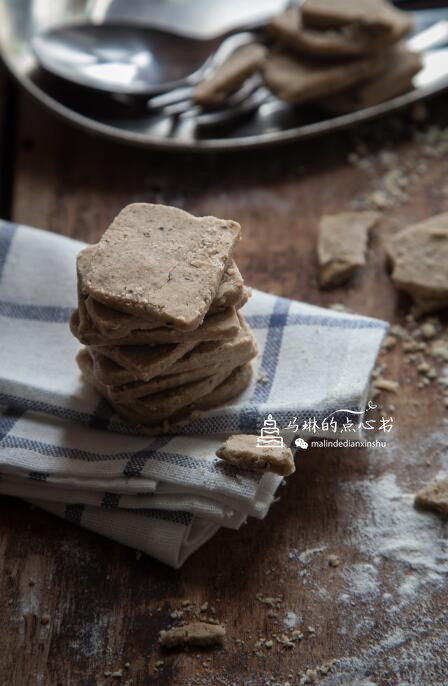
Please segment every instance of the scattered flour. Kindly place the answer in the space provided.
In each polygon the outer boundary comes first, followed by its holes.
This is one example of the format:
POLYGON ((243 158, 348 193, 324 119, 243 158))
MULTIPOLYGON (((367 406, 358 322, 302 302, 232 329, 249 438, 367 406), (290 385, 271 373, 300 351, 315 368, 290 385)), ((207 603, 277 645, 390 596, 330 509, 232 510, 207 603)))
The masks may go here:
POLYGON ((303 619, 300 615, 293 611, 288 611, 285 616, 283 622, 286 629, 291 630, 297 627, 298 625, 303 623, 303 619))
POLYGON ((289 554, 290 559, 295 559, 301 563, 305 565, 320 553, 326 550, 327 546, 320 546, 300 552, 296 549, 292 549, 289 554))
POLYGON ((422 433, 417 444, 409 440, 409 447, 391 438, 387 449, 368 452, 367 471, 361 480, 339 482, 336 491, 345 506, 339 510, 347 547, 340 566, 332 571, 332 576, 324 575, 325 557, 322 552, 331 546, 331 540, 320 540, 315 548, 301 552, 295 548, 289 558, 299 564, 299 577, 310 593, 315 611, 319 617, 319 603, 333 602, 335 609, 335 631, 344 638, 345 656, 327 655, 327 659, 336 658, 331 673, 319 682, 322 686, 384 686, 448 686, 448 608, 446 601, 448 585, 448 525, 437 515, 415 509, 413 502, 416 483, 401 484, 393 472, 395 460, 406 458, 407 464, 421 478, 422 470, 428 480, 448 472, 448 422, 444 420, 437 431, 430 435, 422 433))
POLYGON ((348 588, 350 588, 351 594, 366 599, 378 594, 379 590, 378 577, 378 573, 377 568, 370 564, 356 564, 349 567, 346 567, 342 574, 347 584, 348 588))
POLYGON ((402 564, 404 571, 419 570, 422 580, 426 575, 428 579, 437 578, 443 583, 442 576, 448 574, 448 541, 444 537, 444 523, 438 516, 417 511, 413 506, 414 495, 405 493, 397 485, 395 475, 390 473, 377 480, 351 483, 343 486, 346 491, 362 496, 367 506, 364 518, 354 523, 349 534, 351 539, 361 551, 369 555, 376 564, 383 558, 394 560, 402 564))
POLYGON ((440 373, 438 380, 439 384, 444 388, 448 389, 448 365, 445 365, 440 373))

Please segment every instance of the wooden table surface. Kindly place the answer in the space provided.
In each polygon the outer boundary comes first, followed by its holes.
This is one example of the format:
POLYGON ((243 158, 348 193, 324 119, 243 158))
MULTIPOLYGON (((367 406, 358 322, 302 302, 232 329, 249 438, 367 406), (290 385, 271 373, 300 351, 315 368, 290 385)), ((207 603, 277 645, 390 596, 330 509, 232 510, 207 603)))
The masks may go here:
MULTIPOLYGON (((390 448, 382 451, 355 449, 311 449, 298 455, 296 473, 289 479, 265 521, 250 520, 239 532, 222 529, 177 572, 143 555, 12 499, 1 497, 0 548, 1 585, 0 682, 3 686, 219 684, 300 684, 315 677, 304 672, 335 660, 327 676, 317 673, 318 684, 448 684, 446 527, 435 515, 414 513, 411 494, 446 466, 447 414, 437 382, 417 391, 417 374, 398 347, 387 355, 385 377, 401 381, 400 393, 379 398, 380 406, 395 418, 390 448), (223 649, 162 654, 157 646, 158 632, 173 622, 170 615, 187 599, 196 607, 208 601, 228 630, 223 649), (287 649, 274 638, 298 626, 305 638, 287 649), (418 517, 417 537, 394 546, 406 527, 418 517), (255 596, 279 597, 276 613, 255 596), (330 553, 341 559, 337 568, 327 564, 330 553), (256 645, 260 637, 274 642, 271 648, 256 645), (411 554, 421 535, 421 556, 411 554), (122 669, 122 678, 106 674, 122 669)), ((401 226, 448 209, 447 155, 425 156, 425 171, 417 170, 416 160, 425 153, 412 136, 409 115, 367 127, 361 131, 266 151, 217 156, 172 155, 124 147, 92 138, 58 120, 2 77, 1 216, 93 243, 116 213, 129 202, 144 201, 172 204, 198 214, 212 214, 240 221, 244 234, 236 257, 247 282, 256 287, 316 304, 342 303, 357 312, 403 323, 410 304, 391 288, 381 238, 401 226), (370 171, 348 159, 362 141, 373 153, 379 145, 397 153, 401 164, 408 164, 416 173, 404 203, 386 210, 369 246, 368 267, 346 287, 322 293, 316 286, 315 239, 320 214, 350 209, 355 199, 376 190, 377 155, 370 171)), ((443 98, 432 102, 424 129, 433 121, 448 122, 448 109, 443 98)))

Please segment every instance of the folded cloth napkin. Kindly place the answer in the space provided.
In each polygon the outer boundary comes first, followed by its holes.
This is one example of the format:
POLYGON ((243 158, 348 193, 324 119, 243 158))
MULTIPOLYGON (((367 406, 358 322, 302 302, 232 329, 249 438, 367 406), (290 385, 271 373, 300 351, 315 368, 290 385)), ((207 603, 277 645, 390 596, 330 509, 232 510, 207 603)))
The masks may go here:
MULTIPOLYGON (((268 511, 282 478, 272 474, 254 474, 218 460, 214 454, 223 437, 232 433, 258 433, 269 413, 273 415, 285 439, 291 444, 299 432, 322 436, 335 434, 320 423, 331 415, 340 420, 363 416, 369 379, 387 324, 378 320, 335 312, 255 291, 243 312, 256 337, 260 352, 251 386, 230 404, 213 410, 176 434, 148 438, 127 427, 95 390, 82 382, 74 359, 79 345, 69 331, 68 319, 76 304, 75 259, 84 244, 55 234, 0 221, 0 493, 17 496, 101 534, 145 552, 176 568, 181 566, 186 558, 223 526, 237 529, 251 515, 262 519, 268 511), (316 421, 311 430, 309 420, 316 421)), ((361 438, 361 431, 356 425, 350 438, 361 438)))

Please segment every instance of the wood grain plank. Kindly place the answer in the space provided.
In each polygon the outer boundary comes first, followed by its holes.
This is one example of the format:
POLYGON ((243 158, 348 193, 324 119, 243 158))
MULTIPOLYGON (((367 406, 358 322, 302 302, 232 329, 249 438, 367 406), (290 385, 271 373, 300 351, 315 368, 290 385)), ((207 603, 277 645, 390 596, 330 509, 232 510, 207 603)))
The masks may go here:
POLYGON ((11 208, 14 178, 15 150, 15 144, 17 117, 17 89, 12 79, 7 72, 4 66, 0 64, 0 181, 0 217, 5 218, 9 218, 11 213, 11 208))
MULTIPOLYGON (((399 680, 416 683, 417 666, 403 659, 404 646, 398 640, 369 659, 365 656, 398 626, 380 596, 359 597, 359 603, 345 605, 340 599, 354 565, 373 565, 369 555, 352 541, 354 526, 364 520, 369 503, 358 484, 375 484, 390 473, 410 493, 438 470, 440 445, 429 437, 439 435, 446 415, 436 385, 415 392, 417 375, 398 350, 387 354, 387 376, 401 380, 401 393, 381 401, 385 409, 392 404, 396 432, 389 450, 313 449, 299 453, 296 473, 280 491, 280 498, 264 521, 252 520, 238 532, 222 530, 177 572, 136 553, 9 498, 0 501, 0 563, 2 567, 2 613, 6 629, 0 635, 0 683, 16 686, 115 684, 104 672, 124 668, 121 683, 143 686, 150 684, 299 684, 302 671, 344 656, 361 659, 363 673, 350 683, 396 684, 399 680), (161 654, 157 646, 158 631, 171 623, 170 613, 186 599, 197 605, 208 602, 228 628, 226 647, 216 651, 161 654), (287 631, 294 618, 303 618, 304 639, 290 650, 275 642, 272 648, 255 649, 258 639, 287 631), (269 617, 269 607, 257 600, 256 593, 282 597, 277 617, 269 617), (325 559, 330 552, 338 555, 342 566, 332 569, 325 559), (301 552, 326 546, 303 562, 301 552), (46 613, 50 623, 40 623, 46 613)), ((316 286, 315 237, 320 214, 349 209, 354 197, 373 189, 371 176, 347 162, 358 137, 345 134, 283 149, 226 156, 167 155, 122 147, 91 138, 63 124, 22 95, 12 213, 14 220, 94 242, 121 206, 136 200, 173 204, 199 214, 214 214, 239 220, 244 231, 237 258, 245 278, 253 286, 321 305, 340 302, 361 313, 401 322, 408 305, 394 293, 386 272, 382 239, 397 227, 448 208, 448 198, 440 190, 445 183, 446 157, 429 160, 427 173, 414 184, 408 203, 387 211, 369 247, 368 267, 346 287, 322 293, 316 286)), ((433 622, 430 634, 440 632, 446 584, 421 605, 422 597, 405 607, 401 621, 411 652, 426 638, 424 621, 433 622)), ((415 145, 406 133, 395 136, 395 122, 364 130, 362 140, 388 137, 403 161, 415 155, 415 145)), ((378 589, 393 594, 394 562, 386 557, 377 563, 378 589)), ((431 674, 424 683, 443 683, 448 665, 444 650, 432 652, 431 674)), ((447 113, 442 101, 434 106, 434 117, 447 113)))

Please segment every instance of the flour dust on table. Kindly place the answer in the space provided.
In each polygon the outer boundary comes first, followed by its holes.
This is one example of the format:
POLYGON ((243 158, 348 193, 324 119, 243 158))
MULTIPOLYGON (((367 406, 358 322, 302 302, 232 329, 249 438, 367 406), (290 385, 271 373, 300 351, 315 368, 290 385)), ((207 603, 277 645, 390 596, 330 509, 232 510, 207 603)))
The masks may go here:
MULTIPOLYGON (((446 446, 446 421, 436 432, 420 445, 399 445, 391 438, 387 452, 370 450, 367 473, 363 478, 339 482, 336 486, 336 499, 339 493, 345 505, 338 525, 346 531, 346 546, 338 551, 340 562, 328 586, 322 580, 322 571, 328 564, 328 554, 332 547, 332 539, 321 539, 314 548, 303 551, 293 548, 289 554, 289 565, 296 565, 298 577, 310 594, 316 631, 321 632, 325 628, 319 626, 319 608, 332 602, 337 623, 336 630, 347 646, 343 656, 335 656, 330 674, 318 682, 325 686, 368 683, 372 685, 387 683, 414 684, 443 684, 430 679, 432 667, 438 674, 445 664, 448 635, 447 613, 444 603, 448 573, 448 536, 447 523, 437 515, 417 510, 414 506, 414 494, 410 488, 400 484, 392 469, 382 474, 382 465, 408 447, 409 463, 419 465, 430 451, 438 450, 440 474, 448 474, 448 450, 446 446), (439 602, 440 610, 430 619, 427 610, 439 602), (360 507, 362 512, 354 521, 349 514, 360 507), (414 675, 412 680, 405 679, 408 674, 414 675)), ((285 624, 291 624, 294 619, 293 609, 285 614, 285 624)))

